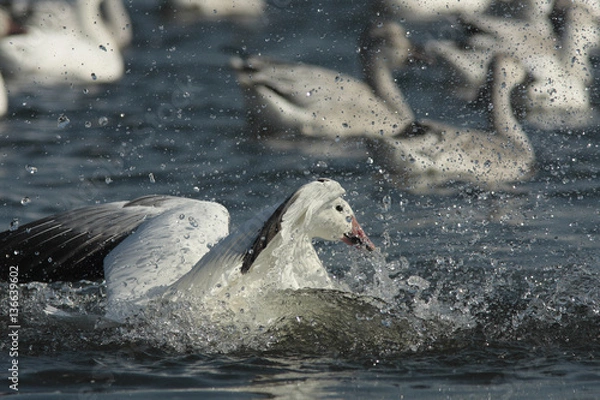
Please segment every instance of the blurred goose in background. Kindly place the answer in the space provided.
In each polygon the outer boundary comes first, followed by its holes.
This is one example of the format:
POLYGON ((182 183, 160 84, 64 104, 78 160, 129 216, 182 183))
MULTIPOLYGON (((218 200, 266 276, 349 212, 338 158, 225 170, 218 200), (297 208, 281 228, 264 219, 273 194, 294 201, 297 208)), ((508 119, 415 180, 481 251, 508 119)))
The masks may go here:
POLYGON ((468 38, 467 43, 463 45, 450 40, 444 41, 429 41, 426 47, 427 51, 445 60, 459 72, 467 82, 471 99, 476 93, 479 87, 485 83, 488 70, 488 65, 494 54, 504 52, 520 59, 526 54, 529 61, 523 61, 526 66, 530 65, 538 70, 551 68, 550 64, 555 54, 552 47, 556 45, 556 36, 549 16, 552 9, 552 3, 548 0, 542 0, 533 7, 524 7, 528 12, 522 13, 523 18, 507 18, 492 16, 484 14, 465 14, 460 16, 463 24, 476 28, 477 32, 468 38))
POLYGON ((462 15, 462 21, 468 25, 476 27, 481 32, 470 37, 465 46, 452 41, 431 41, 425 46, 428 52, 448 62, 465 80, 467 88, 463 95, 470 99, 474 98, 479 88, 485 81, 487 66, 494 55, 499 53, 508 54, 519 59, 534 78, 527 89, 527 96, 522 105, 529 111, 529 121, 541 127, 550 128, 590 124, 592 110, 590 102, 589 87, 593 79, 590 53, 593 48, 598 45, 600 33, 597 20, 586 5, 576 0, 572 2, 566 10, 562 36, 557 35, 550 16, 554 9, 554 0, 532 0, 527 12, 522 19, 497 17, 486 15, 462 15))
POLYGON ((6 73, 24 82, 53 85, 59 83, 75 84, 80 83, 102 83, 113 82, 121 78, 124 72, 124 62, 119 48, 130 40, 129 33, 130 25, 122 19, 108 24, 105 16, 127 15, 123 5, 114 6, 122 0, 79 0, 74 2, 60 1, 44 1, 29 3, 28 14, 25 24, 26 33, 6 37, 0 40, 0 64, 6 73), (101 11, 103 5, 106 15, 101 11))
POLYGON ((307 136, 346 137, 373 135, 393 135, 402 131, 414 120, 414 114, 393 79, 392 68, 402 66, 410 57, 411 47, 403 28, 395 22, 373 23, 362 33, 359 53, 365 78, 364 82, 353 77, 313 65, 285 63, 258 56, 251 56, 246 59, 234 58, 230 63, 236 72, 239 83, 244 92, 248 119, 250 124, 258 134, 267 133, 298 132, 307 136))
POLYGON ((515 117, 511 104, 511 92, 528 77, 521 63, 513 57, 502 55, 496 55, 490 64, 491 87, 489 113, 492 131, 483 131, 469 128, 457 127, 438 122, 425 120, 416 122, 403 132, 393 137, 386 137, 370 140, 370 146, 374 154, 374 158, 390 172, 394 181, 416 191, 426 191, 443 184, 457 181, 471 182, 485 189, 502 188, 505 183, 525 180, 532 175, 535 161, 533 149, 525 132, 515 117))
POLYGON ((266 8, 266 0, 166 0, 163 9, 171 13, 171 16, 178 19, 189 20, 199 19, 212 21, 225 20, 235 20, 240 21, 257 19, 263 16, 266 8))
MULTIPOLYGON (((42 28, 48 30, 58 30, 67 27, 74 27, 80 24, 76 15, 71 11, 77 2, 86 1, 90 0, 20 0, 11 2, 9 7, 7 7, 13 18, 19 21, 23 29, 34 28, 42 28)), ((133 33, 130 16, 122 0, 100 0, 98 14, 118 47, 122 49, 130 45, 133 38, 133 33)))
MULTIPOLYGON (((576 77, 591 85, 593 79, 592 75, 593 67, 589 55, 600 48, 600 1, 595 2, 588 0, 570 0, 562 10, 564 12, 563 25, 559 28, 561 31, 561 42, 566 63, 571 62, 571 69, 569 73, 576 74, 576 77), (570 54, 570 60, 568 58, 570 54)), ((559 0, 558 6, 563 6, 563 0, 559 0)))
POLYGON ((186 299, 190 301, 214 299, 220 303, 234 297, 251 298, 270 290, 309 288, 338 288, 338 284, 329 276, 313 246, 313 238, 342 242, 371 251, 376 249, 358 223, 350 206, 342 197, 345 191, 337 181, 322 178, 302 186, 279 205, 269 208, 235 230, 229 233, 229 214, 226 208, 217 203, 169 196, 147 196, 128 202, 119 202, 96 205, 63 213, 32 222, 10 231, 0 232, 0 268, 8 272, 8 265, 19 265, 19 280, 23 282, 34 281, 50 282, 106 279, 109 303, 114 306, 124 305, 137 307, 153 299, 162 297, 186 299))
MULTIPOLYGON (((20 30, 20 28, 16 27, 10 12, 6 7, 0 7, 0 38, 2 38, 12 34, 20 30)), ((9 102, 7 90, 3 76, 0 70, 0 117, 4 116, 8 111, 9 102)))
POLYGON ((417 22, 430 22, 441 19, 446 16, 464 14, 483 13, 491 4, 493 0, 373 0, 373 6, 376 12, 391 17, 400 18, 406 21, 417 22))

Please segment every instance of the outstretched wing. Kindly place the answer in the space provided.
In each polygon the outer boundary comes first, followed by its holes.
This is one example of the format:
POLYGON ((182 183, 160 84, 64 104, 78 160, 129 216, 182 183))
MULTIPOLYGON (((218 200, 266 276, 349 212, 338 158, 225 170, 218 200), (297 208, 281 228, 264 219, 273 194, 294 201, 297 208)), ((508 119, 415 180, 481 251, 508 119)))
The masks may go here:
POLYGON ((173 285, 173 289, 184 291, 192 288, 199 292, 208 292, 219 281, 221 277, 237 272, 242 273, 242 264, 245 257, 252 248, 265 223, 274 212, 277 206, 268 207, 234 230, 226 237, 220 241, 206 254, 195 264, 189 273, 184 275, 173 285))
POLYGON ((152 219, 184 201, 195 202, 190 200, 167 196, 147 196, 128 202, 117 202, 93 206, 62 213, 29 223, 14 230, 0 233, 0 280, 7 280, 10 266, 18 267, 19 282, 36 281, 75 281, 83 279, 93 280, 105 278, 103 263, 106 256, 144 222, 152 219))
POLYGON ((211 249, 218 246, 218 242, 229 233, 229 214, 225 207, 217 203, 179 198, 171 198, 163 208, 162 213, 143 223, 117 246, 104 260, 104 269, 107 285, 109 300, 114 303, 124 301, 128 304, 141 303, 160 294, 165 289, 191 270, 194 265, 211 249))

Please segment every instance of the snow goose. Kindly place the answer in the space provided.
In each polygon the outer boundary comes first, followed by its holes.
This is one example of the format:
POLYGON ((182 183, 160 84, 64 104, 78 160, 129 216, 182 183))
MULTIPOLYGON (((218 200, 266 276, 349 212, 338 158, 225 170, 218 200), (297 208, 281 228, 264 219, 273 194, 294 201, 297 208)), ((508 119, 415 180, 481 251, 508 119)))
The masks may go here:
MULTIPOLYGON (((9 11, 3 7, 0 7, 0 38, 10 35, 14 30, 15 25, 9 11)), ((7 90, 5 85, 4 78, 0 71, 0 117, 6 115, 8 108, 9 103, 7 90)))
POLYGON ((324 268, 312 244, 313 238, 342 241, 354 246, 374 250, 374 246, 358 223, 349 204, 342 197, 345 191, 338 182, 328 179, 319 179, 301 187, 280 205, 266 210, 233 232, 229 232, 229 215, 225 207, 217 203, 165 196, 148 196, 128 202, 119 202, 93 206, 48 217, 0 234, 1 268, 7 275, 10 268, 17 268, 20 281, 50 281, 106 278, 109 304, 126 304, 138 306, 160 296, 171 298, 220 298, 242 296, 253 291, 260 293, 270 289, 335 288, 336 284, 324 268))
POLYGON ((493 0, 374 0, 374 9, 382 15, 398 17, 406 21, 417 22, 430 22, 441 19, 445 16, 462 14, 483 13, 490 5, 493 0))
POLYGON ((566 13, 564 32, 561 36, 557 35, 550 17, 554 2, 550 1, 532 2, 524 19, 511 19, 482 15, 462 15, 462 21, 483 31, 469 38, 464 46, 451 41, 430 41, 426 47, 428 52, 446 61, 461 74, 467 84, 467 90, 462 93, 466 97, 472 99, 484 81, 488 64, 494 55, 500 53, 508 54, 521 60, 533 78, 527 89, 527 98, 522 105, 529 111, 528 118, 531 122, 541 127, 548 128, 589 124, 589 118, 592 112, 588 87, 593 79, 589 53, 598 42, 598 27, 592 13, 584 12, 585 6, 574 2, 566 13))
POLYGON ((492 131, 488 132, 467 128, 462 128, 427 120, 414 123, 408 130, 394 137, 387 137, 376 139, 370 144, 377 160, 392 174, 393 180, 415 191, 425 191, 442 184, 456 181, 471 182, 485 189, 502 188, 503 184, 508 182, 521 181, 531 176, 535 158, 529 139, 514 115, 511 105, 511 93, 527 76, 522 64, 517 60, 509 56, 497 55, 491 63, 491 102, 489 108, 492 131))
POLYGON ((249 124, 259 133, 299 132, 307 136, 346 137, 372 135, 392 135, 405 129, 414 119, 413 113, 393 79, 391 68, 402 65, 409 58, 410 44, 402 27, 392 22, 369 25, 361 37, 360 52, 366 83, 350 76, 312 65, 292 64, 270 60, 264 57, 252 56, 246 59, 234 58, 231 64, 237 74, 239 83, 245 93, 246 106, 249 124))
POLYGON ((238 21, 253 20, 260 18, 264 13, 267 3, 263 0, 167 0, 166 9, 173 13, 173 16, 188 18, 195 18, 214 21, 225 20, 234 20, 238 21))
POLYGON ((80 0, 74 3, 59 1, 32 3, 33 11, 26 25, 26 33, 3 38, 0 42, 0 64, 6 74, 44 84, 67 83, 71 84, 84 83, 103 83, 116 81, 121 78, 124 72, 124 63, 119 48, 119 41, 113 37, 100 10, 101 3, 106 0, 80 0))
MULTIPOLYGON (((42 28, 48 30, 59 30, 65 27, 74 27, 80 24, 73 10, 77 1, 83 0, 21 0, 16 2, 12 2, 9 10, 11 15, 23 25, 23 28, 31 27, 36 28, 42 28)), ((133 35, 130 16, 122 0, 101 0, 97 11, 107 29, 119 48, 125 48, 132 42, 133 35)))

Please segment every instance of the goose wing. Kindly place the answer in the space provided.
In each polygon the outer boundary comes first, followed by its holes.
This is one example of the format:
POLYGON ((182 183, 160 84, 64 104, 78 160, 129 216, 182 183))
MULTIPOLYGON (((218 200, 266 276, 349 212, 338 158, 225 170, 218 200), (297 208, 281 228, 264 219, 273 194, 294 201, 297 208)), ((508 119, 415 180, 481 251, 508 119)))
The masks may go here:
MULTIPOLYGON (((104 259, 137 229, 144 224, 148 225, 158 216, 167 212, 192 206, 197 203, 202 204, 207 203, 192 200, 166 196, 147 196, 128 202, 109 203, 75 210, 44 218, 21 226, 17 229, 0 233, 0 270, 3 271, 0 279, 6 280, 10 266, 18 267, 20 281, 75 281, 83 279, 95 280, 105 278, 104 259)), ((215 203, 209 203, 222 214, 227 223, 228 217, 225 208, 215 203)), ((123 246, 118 254, 127 248, 123 246)))
POLYGON ((21 226, 17 229, 0 233, 0 266, 5 280, 9 266, 19 267, 19 281, 71 281, 85 279, 93 280, 103 278, 104 274, 102 264, 104 257, 147 218, 152 217, 159 209, 152 206, 162 199, 154 197, 149 197, 130 202, 118 202, 83 208, 47 217, 21 226))
POLYGON ((277 206, 272 206, 265 209, 236 229, 232 231, 229 235, 212 247, 208 253, 197 262, 189 273, 185 275, 175 283, 174 289, 179 290, 186 290, 192 288, 196 291, 201 292, 207 292, 224 276, 226 277, 235 274, 242 273, 242 264, 246 256, 253 246, 264 227, 271 217, 277 210, 277 206))
POLYGON ((107 285, 107 293, 111 302, 126 301, 132 303, 138 303, 157 296, 163 292, 165 288, 171 285, 191 270, 194 265, 229 232, 229 213, 225 207, 217 203, 174 197, 167 202, 160 214, 143 223, 108 254, 104 261, 104 268, 107 285))

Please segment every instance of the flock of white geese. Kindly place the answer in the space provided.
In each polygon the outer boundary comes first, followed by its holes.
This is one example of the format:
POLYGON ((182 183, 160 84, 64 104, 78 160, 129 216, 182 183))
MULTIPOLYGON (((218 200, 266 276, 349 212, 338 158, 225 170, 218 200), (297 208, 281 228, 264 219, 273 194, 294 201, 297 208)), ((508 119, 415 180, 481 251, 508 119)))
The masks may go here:
MULTIPOLYGON (((371 0, 371 9, 358 44, 364 78, 360 79, 314 65, 291 63, 263 56, 234 57, 231 62, 245 95, 249 126, 256 132, 330 138, 364 138, 373 157, 405 188, 418 190, 454 181, 467 181, 490 189, 526 179, 534 173, 535 154, 516 112, 527 115, 529 123, 545 128, 586 126, 594 122, 595 108, 590 98, 595 73, 590 56, 600 47, 600 1, 589 0, 371 0), (447 65, 462 80, 442 86, 449 94, 471 100, 485 89, 490 125, 487 131, 417 118, 394 78, 394 70, 407 67, 409 58, 420 58, 447 65), (429 40, 417 49, 409 40, 400 20, 431 27, 441 19, 454 21, 466 32, 460 40, 429 40)), ((3 75, 43 85, 115 82, 120 79, 125 71, 122 50, 132 41, 131 21, 122 0, 24 0, 11 2, 0 10, 0 71, 3 75)), ((270 5, 260 0, 170 0, 170 8, 185 8, 212 20, 232 17, 261 18, 270 5)), ((6 113, 8 108, 6 92, 0 100, 0 112, 6 113)))
POLYGON ((594 124, 595 110, 589 96, 594 77, 591 55, 600 45, 600 2, 589 0, 509 0, 500 3, 487 0, 373 0, 372 15, 359 42, 359 54, 364 76, 362 80, 316 66, 288 63, 255 56, 234 59, 231 64, 245 93, 250 126, 258 132, 296 132, 302 135, 342 138, 362 136, 379 164, 383 165, 393 180, 409 190, 420 191, 458 181, 469 182, 485 189, 509 188, 509 184, 527 179, 534 174, 535 154, 527 135, 515 113, 526 114, 528 123, 541 128, 571 128, 594 124), (452 96, 473 100, 484 90, 489 123, 488 131, 416 118, 394 79, 393 70, 404 67, 411 58, 420 57, 443 63, 463 79, 453 85, 448 83, 452 96), (412 45, 398 20, 434 27, 436 20, 454 18, 467 32, 461 40, 430 40, 418 49, 412 45), (510 10, 510 18, 503 15, 510 10))
POLYGON ((589 0, 510 0, 494 2, 490 0, 373 0, 371 15, 359 40, 359 55, 364 76, 362 80, 317 66, 279 61, 262 56, 235 57, 231 62, 245 95, 248 120, 253 130, 261 134, 294 134, 339 139, 361 137, 367 142, 370 152, 398 184, 407 190, 422 191, 459 181, 472 183, 478 187, 491 190, 509 188, 513 183, 529 179, 535 173, 535 154, 517 113, 527 115, 527 123, 542 129, 569 128, 588 126, 597 121, 590 94, 594 78, 591 56, 600 46, 600 2, 589 0), (417 118, 398 86, 393 74, 394 70, 407 67, 411 59, 421 58, 444 64, 463 79, 445 84, 448 95, 472 101, 484 92, 489 126, 487 131, 417 118), (426 26, 452 17, 466 31, 461 40, 430 40, 418 47, 410 43, 400 21, 426 26))

